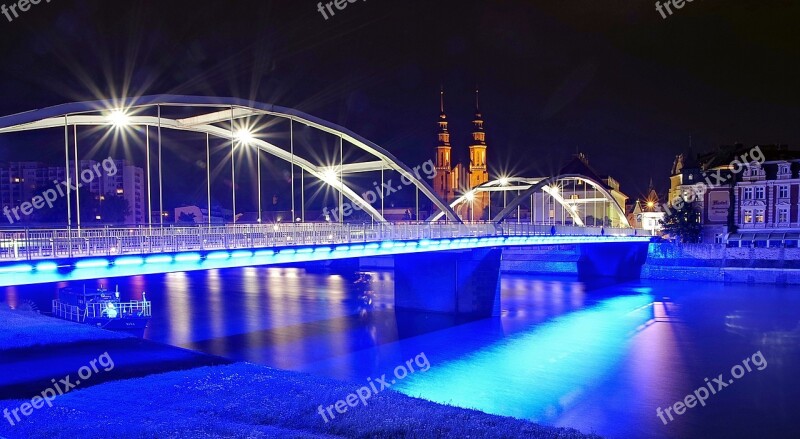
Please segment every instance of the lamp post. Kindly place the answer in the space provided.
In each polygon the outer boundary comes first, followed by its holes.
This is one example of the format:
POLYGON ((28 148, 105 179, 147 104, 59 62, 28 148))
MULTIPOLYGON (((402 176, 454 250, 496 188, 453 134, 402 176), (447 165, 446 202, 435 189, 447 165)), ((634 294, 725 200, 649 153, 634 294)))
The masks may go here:
POLYGON ((474 207, 475 195, 474 191, 471 191, 466 194, 466 197, 469 203, 468 207, 470 212, 470 222, 474 222, 474 207))
MULTIPOLYGON (((234 195, 234 213, 233 211, 234 219, 234 224, 236 223, 235 200, 235 156, 234 151, 235 143, 237 142, 242 146, 251 146, 254 142, 254 135, 249 129, 241 129, 236 132, 232 148, 232 164, 234 195)), ((261 223, 262 219, 261 172, 260 159, 260 149, 256 148, 257 162, 258 208, 258 222, 261 223)))

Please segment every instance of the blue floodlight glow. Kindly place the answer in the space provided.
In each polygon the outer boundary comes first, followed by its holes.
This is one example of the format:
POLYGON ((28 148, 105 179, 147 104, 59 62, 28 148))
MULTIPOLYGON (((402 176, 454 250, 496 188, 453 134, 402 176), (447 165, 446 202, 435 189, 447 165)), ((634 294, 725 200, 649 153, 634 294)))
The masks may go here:
POLYGON ((335 248, 336 253, 337 252, 346 252, 350 250, 350 247, 348 246, 339 246, 335 248))
POLYGON ((90 259, 86 260, 81 260, 75 263, 75 268, 80 269, 97 268, 106 267, 109 265, 109 261, 105 259, 90 259))
POLYGON ((250 257, 254 256, 252 251, 244 250, 236 250, 238 251, 234 251, 231 255, 231 258, 241 258, 250 257))
POLYGON ((200 254, 198 253, 182 253, 184 254, 179 254, 175 256, 175 261, 178 262, 182 263, 191 262, 197 262, 201 260, 202 258, 200 254))
POLYGON ((365 244, 365 249, 374 250, 380 248, 380 245, 377 243, 371 243, 366 245, 365 244))
POLYGON ((4 267, 0 267, 0 273, 22 273, 29 272, 33 270, 33 266, 29 264, 20 264, 14 265, 4 267))
POLYGON ((333 251, 334 250, 330 247, 326 247, 322 246, 324 247, 319 247, 315 249, 314 248, 314 253, 329 253, 333 251))
POLYGON ((302 249, 297 249, 296 252, 298 254, 309 254, 314 252, 314 249, 312 248, 300 248, 302 249))
POLYGON ((383 242, 380 247, 384 249, 390 249, 394 248, 395 244, 393 242, 389 241, 385 242, 383 242))
POLYGON ((208 260, 222 260, 229 259, 231 255, 228 252, 224 251, 215 251, 217 252, 212 252, 207 255, 206 258, 208 260))
POLYGON ((121 257, 114 260, 114 265, 119 266, 126 266, 141 265, 144 263, 144 259, 141 257, 121 257))
POLYGON ((145 261, 146 264, 167 264, 172 262, 173 260, 172 256, 168 255, 155 255, 153 256, 147 257, 145 261))
POLYGON ((272 250, 260 250, 255 252, 255 257, 271 257, 275 255, 275 252, 272 250))
POLYGON ((353 251, 357 251, 364 250, 364 245, 362 245, 358 244, 360 245, 355 245, 351 246, 351 250, 353 251))
POLYGON ((41 262, 36 265, 36 271, 41 272, 52 271, 56 271, 58 268, 58 264, 54 262, 41 262))
POLYGON ((282 249, 284 250, 280 250, 278 254, 282 256, 285 255, 293 255, 297 253, 297 250, 293 249, 282 249))
POLYGON ((652 307, 646 307, 654 298, 643 293, 637 296, 625 296, 603 300, 597 305, 557 317, 552 320, 514 334, 463 356, 454 358, 424 374, 416 374, 398 383, 395 390, 431 401, 477 409, 489 413, 526 419, 535 419, 551 423, 562 413, 552 407, 561 407, 589 386, 601 382, 618 369, 622 358, 629 350, 630 333, 654 317, 652 307), (497 393, 498 388, 506 389, 513 388, 515 393, 497 393), (502 372, 498 374, 497 364, 502 365, 502 372))

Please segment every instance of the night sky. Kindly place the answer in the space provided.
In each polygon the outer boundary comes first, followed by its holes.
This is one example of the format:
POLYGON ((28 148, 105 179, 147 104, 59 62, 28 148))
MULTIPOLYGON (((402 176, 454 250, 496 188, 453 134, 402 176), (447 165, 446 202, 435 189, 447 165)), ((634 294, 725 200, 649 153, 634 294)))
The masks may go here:
MULTIPOLYGON (((54 1, 34 6, 11 23, 0 15, 0 114, 5 115, 66 102, 124 95, 171 94, 234 96, 292 107, 343 125, 392 151, 412 166, 433 156, 440 85, 444 84, 454 148, 465 159, 474 108, 474 86, 481 85, 481 108, 486 120, 491 171, 531 176, 554 173, 577 149, 586 153, 597 170, 615 176, 632 199, 645 192, 651 176, 663 191, 674 156, 687 147, 691 136, 697 152, 732 143, 800 145, 800 86, 800 32, 800 3, 793 1, 730 1, 694 0, 665 21, 650 1, 605 0, 535 1, 405 0, 356 1, 326 21, 312 0, 248 1, 54 1)), ((55 147, 39 143, 24 146, 0 136, 0 160, 40 159, 55 147)))

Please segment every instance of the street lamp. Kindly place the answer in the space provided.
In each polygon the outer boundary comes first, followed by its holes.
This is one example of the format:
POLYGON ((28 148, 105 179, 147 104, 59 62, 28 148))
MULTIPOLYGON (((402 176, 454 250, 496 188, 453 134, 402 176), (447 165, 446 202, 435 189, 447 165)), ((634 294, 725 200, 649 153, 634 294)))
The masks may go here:
POLYGON ((338 175, 336 171, 333 169, 329 169, 325 171, 324 170, 323 177, 327 183, 333 185, 337 180, 338 175))
POLYGON ((248 145, 253 142, 254 138, 253 134, 250 130, 246 129, 241 129, 236 133, 235 138, 238 142, 244 145, 248 145))
POLYGON ((470 191, 465 195, 470 204, 469 206, 470 212, 470 222, 474 222, 474 207, 475 193, 474 191, 470 191))
POLYGON ((127 127, 130 123, 130 118, 125 111, 119 109, 111 111, 108 115, 107 118, 110 124, 116 128, 122 128, 127 127))
MULTIPOLYGON (((259 224, 262 223, 262 186, 260 158, 260 149, 256 148, 257 160, 257 182, 258 216, 257 220, 259 224)), ((255 140, 255 137, 252 131, 248 129, 241 129, 235 133, 234 139, 242 145, 247 146, 252 144, 255 140)), ((234 224, 235 222, 235 211, 234 213, 234 224)), ((235 190, 235 181, 234 183, 234 192, 235 190)), ((232 155, 232 160, 234 159, 232 155)))

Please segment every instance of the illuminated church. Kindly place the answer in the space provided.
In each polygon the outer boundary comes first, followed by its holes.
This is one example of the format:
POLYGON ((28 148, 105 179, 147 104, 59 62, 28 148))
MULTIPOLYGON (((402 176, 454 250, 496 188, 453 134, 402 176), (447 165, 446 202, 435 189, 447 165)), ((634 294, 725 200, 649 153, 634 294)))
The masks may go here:
MULTIPOLYGON (((480 111, 479 100, 479 91, 476 89, 476 103, 474 125, 471 143, 469 147, 469 166, 467 167, 460 163, 453 165, 451 159, 452 150, 447 116, 445 112, 444 101, 444 89, 440 95, 440 114, 438 123, 439 127, 435 163, 437 173, 433 183, 434 190, 438 196, 449 204, 459 196, 489 181, 487 166, 487 148, 483 117, 480 111)), ((477 220, 484 219, 484 212, 488 206, 489 200, 488 193, 484 192, 475 195, 471 202, 457 206, 457 215, 466 220, 472 219, 477 220)))

